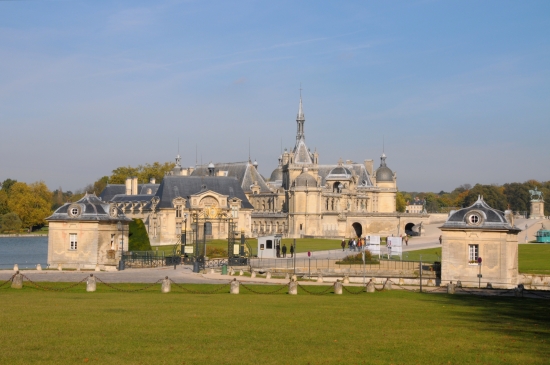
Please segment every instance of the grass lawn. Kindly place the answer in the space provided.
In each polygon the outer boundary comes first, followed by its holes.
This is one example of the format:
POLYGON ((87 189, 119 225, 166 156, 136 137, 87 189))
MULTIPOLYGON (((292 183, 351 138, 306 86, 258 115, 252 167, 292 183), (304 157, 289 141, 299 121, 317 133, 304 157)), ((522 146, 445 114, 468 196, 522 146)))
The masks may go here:
POLYGON ((519 244, 519 272, 524 273, 550 275, 550 244, 519 244))
MULTIPOLYGON (((173 293, 161 294, 159 286, 137 293, 120 293, 100 285, 96 293, 86 293, 83 283, 67 292, 46 292, 26 287, 21 290, 1 288, 2 310, 0 314, 0 364, 344 364, 547 364, 550 357, 550 320, 547 300, 494 297, 488 298, 460 295, 423 294, 400 291, 379 292, 371 294, 314 296, 301 292, 296 297, 283 294, 267 295, 251 294, 241 287, 241 295, 219 294, 184 294, 173 287, 173 293)), ((210 290, 216 286, 187 286, 196 290, 210 290)), ((116 284, 129 289, 143 287, 139 284, 116 284)), ((276 287, 256 286, 258 290, 271 290, 276 287)), ((46 283, 61 287, 68 284, 46 283)))
POLYGON ((403 260, 408 261, 420 261, 422 255, 422 260, 428 262, 441 261, 441 247, 436 247, 438 248, 434 248, 418 250, 403 252, 403 260))

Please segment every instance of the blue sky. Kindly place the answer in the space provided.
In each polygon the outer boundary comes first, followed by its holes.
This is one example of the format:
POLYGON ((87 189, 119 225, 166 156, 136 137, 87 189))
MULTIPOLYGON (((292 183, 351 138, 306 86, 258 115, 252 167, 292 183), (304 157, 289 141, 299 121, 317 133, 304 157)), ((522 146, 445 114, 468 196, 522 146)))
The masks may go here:
POLYGON ((300 82, 306 116, 306 142, 311 149, 317 148, 321 163, 336 163, 339 158, 360 161, 373 158, 377 167, 384 142, 388 165, 398 174, 398 188, 407 191, 448 191, 464 183, 497 183, 550 179, 550 1, 353 1, 337 2, 315 1, 36 1, 0 1, 0 181, 9 178, 30 182, 42 180, 52 189, 76 190, 121 166, 174 160, 179 145, 183 166, 193 166, 196 160, 205 162, 247 161, 250 140, 251 157, 259 162, 260 171, 267 177, 276 166, 281 147, 292 148, 295 138, 300 82))

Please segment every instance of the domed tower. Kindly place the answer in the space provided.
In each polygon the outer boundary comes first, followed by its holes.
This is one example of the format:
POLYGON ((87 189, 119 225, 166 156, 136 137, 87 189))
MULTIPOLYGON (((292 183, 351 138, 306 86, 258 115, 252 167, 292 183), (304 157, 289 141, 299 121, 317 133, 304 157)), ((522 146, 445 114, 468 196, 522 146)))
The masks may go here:
POLYGON ((301 237, 304 235, 315 235, 319 230, 321 207, 321 187, 317 178, 310 173, 307 167, 303 167, 301 174, 297 176, 289 190, 289 208, 290 234, 294 237, 301 237))
POLYGON ((392 213, 396 212, 396 191, 397 193, 396 174, 386 165, 386 156, 384 152, 381 156, 380 166, 376 171, 374 175, 374 184, 378 188, 378 193, 375 195, 373 203, 373 208, 375 212, 392 213))

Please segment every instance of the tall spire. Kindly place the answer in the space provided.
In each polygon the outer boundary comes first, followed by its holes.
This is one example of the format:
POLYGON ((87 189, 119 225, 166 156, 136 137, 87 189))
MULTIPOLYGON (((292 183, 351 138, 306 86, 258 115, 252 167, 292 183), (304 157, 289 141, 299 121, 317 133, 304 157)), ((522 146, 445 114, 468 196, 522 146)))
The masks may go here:
POLYGON ((302 89, 300 84, 300 95, 299 108, 296 121, 297 123, 297 134, 296 138, 298 142, 301 139, 305 139, 304 130, 305 117, 303 112, 303 108, 301 92, 302 89))

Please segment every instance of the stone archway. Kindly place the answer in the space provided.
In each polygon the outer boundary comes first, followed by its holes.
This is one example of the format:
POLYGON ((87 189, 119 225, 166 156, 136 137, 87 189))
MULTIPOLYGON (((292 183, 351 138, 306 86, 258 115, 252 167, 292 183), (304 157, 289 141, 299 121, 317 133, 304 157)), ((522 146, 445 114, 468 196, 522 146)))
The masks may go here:
POLYGON ((410 236, 416 236, 418 235, 418 231, 414 229, 415 225, 414 223, 407 223, 405 226, 405 234, 409 235, 410 236))
POLYGON ((353 231, 354 230, 357 237, 362 237, 362 225, 360 223, 356 222, 352 224, 353 231))

